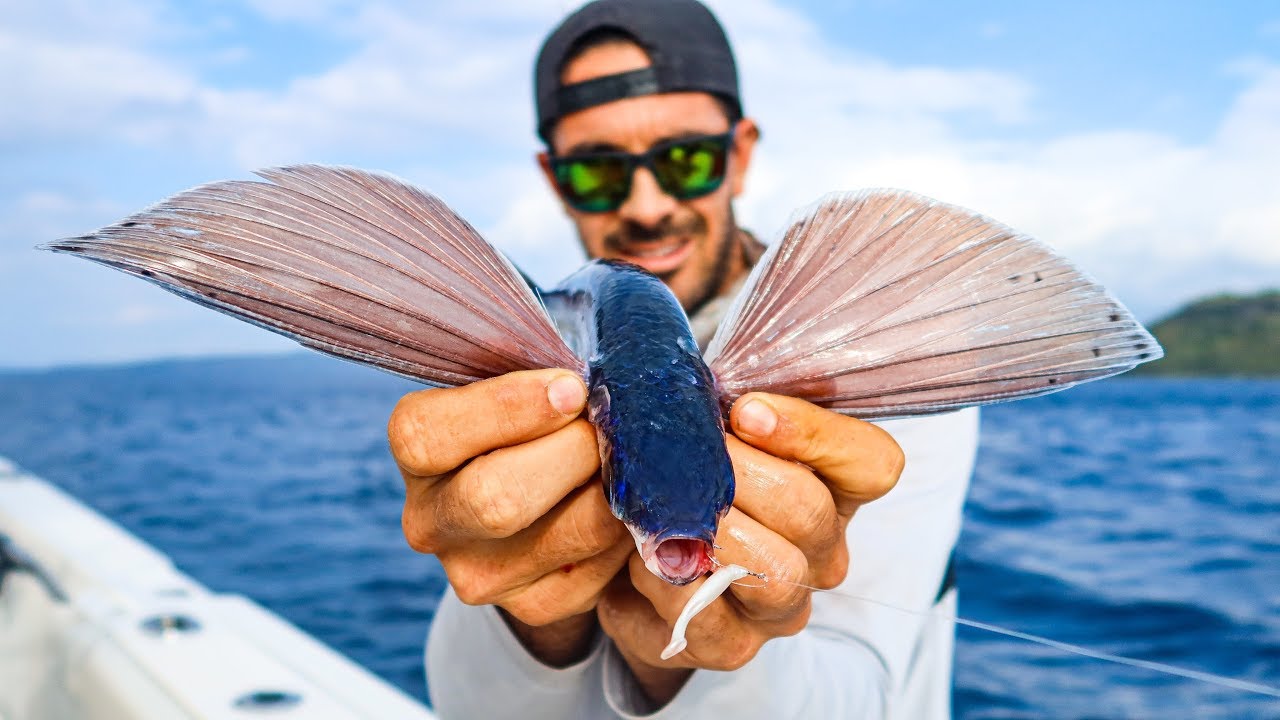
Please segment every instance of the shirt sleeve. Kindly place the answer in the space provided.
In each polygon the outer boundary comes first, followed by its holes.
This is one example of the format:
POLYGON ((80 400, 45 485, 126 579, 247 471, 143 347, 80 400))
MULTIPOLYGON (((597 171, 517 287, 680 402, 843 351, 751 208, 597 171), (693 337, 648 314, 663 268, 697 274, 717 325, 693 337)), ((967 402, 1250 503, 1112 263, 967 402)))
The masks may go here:
POLYGON ((650 713, 631 673, 608 639, 601 639, 587 659, 567 669, 544 666, 523 648, 492 607, 468 608, 447 593, 433 624, 427 658, 428 678, 440 717, 533 718, 609 718, 669 720, 716 717, 721 711, 736 720, 829 717, 913 719, 949 716, 954 592, 941 606, 944 617, 930 617, 956 540, 977 446, 978 410, 970 409, 949 414, 879 423, 901 444, 908 461, 898 484, 888 495, 860 509, 847 530, 851 556, 849 576, 834 592, 814 594, 811 621, 799 635, 769 641, 749 664, 734 672, 697 671, 670 703, 650 713))

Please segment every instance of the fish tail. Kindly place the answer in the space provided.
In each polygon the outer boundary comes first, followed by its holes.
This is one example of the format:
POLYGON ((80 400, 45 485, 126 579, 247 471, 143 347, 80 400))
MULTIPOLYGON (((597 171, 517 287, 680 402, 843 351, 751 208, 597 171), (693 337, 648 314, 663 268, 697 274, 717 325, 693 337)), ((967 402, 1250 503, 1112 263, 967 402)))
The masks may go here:
POLYGON ((796 219, 760 261, 708 347, 707 358, 727 402, 755 389, 799 397, 853 416, 869 418, 918 415, 1044 394, 1125 371, 1163 355, 1158 343, 1109 292, 1044 245, 980 214, 907 192, 874 190, 828 196, 796 219))

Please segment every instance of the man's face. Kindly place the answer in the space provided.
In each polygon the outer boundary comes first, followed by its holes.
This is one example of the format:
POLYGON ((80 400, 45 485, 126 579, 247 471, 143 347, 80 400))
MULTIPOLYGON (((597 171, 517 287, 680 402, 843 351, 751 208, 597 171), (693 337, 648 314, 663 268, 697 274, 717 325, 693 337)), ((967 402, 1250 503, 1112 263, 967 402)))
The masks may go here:
MULTIPOLYGON (((590 214, 565 205, 565 210, 575 224, 587 255, 593 258, 621 259, 639 265, 662 278, 690 312, 737 280, 746 269, 736 242, 730 199, 739 195, 758 131, 750 120, 741 120, 729 156, 725 181, 714 193, 682 201, 664 192, 648 168, 638 168, 634 173, 630 195, 617 210, 590 214)), ((685 137, 725 133, 731 126, 720 104, 710 94, 689 92, 661 94, 622 99, 566 115, 555 124, 550 139, 556 156, 602 150, 619 150, 640 154, 658 142, 685 137)), ((635 44, 617 42, 591 48, 566 65, 561 81, 568 84, 648 66, 651 61, 635 44)), ((555 187, 544 153, 539 160, 555 187)))

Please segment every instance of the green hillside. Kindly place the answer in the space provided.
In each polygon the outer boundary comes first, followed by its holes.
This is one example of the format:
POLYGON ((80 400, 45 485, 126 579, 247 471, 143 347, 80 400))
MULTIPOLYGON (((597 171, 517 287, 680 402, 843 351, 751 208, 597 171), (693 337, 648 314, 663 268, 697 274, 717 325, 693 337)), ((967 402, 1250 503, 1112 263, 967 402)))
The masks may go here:
POLYGON ((1137 371, 1146 375, 1197 375, 1280 376, 1280 291, 1268 291, 1253 296, 1219 295, 1199 300, 1179 310, 1150 328, 1164 348, 1166 356, 1161 360, 1141 366, 1137 371))

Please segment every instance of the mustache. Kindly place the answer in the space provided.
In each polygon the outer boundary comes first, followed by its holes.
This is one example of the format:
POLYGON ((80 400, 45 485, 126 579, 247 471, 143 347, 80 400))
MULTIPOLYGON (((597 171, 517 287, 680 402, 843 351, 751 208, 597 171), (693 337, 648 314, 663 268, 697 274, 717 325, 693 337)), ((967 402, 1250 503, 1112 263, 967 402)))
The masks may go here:
POLYGON ((679 222, 668 217, 654 226, 646 226, 632 222, 627 222, 618 230, 605 236, 604 243, 607 249, 622 253, 628 245, 640 243, 652 243, 685 236, 704 234, 707 229, 707 222, 700 216, 695 216, 679 222))

